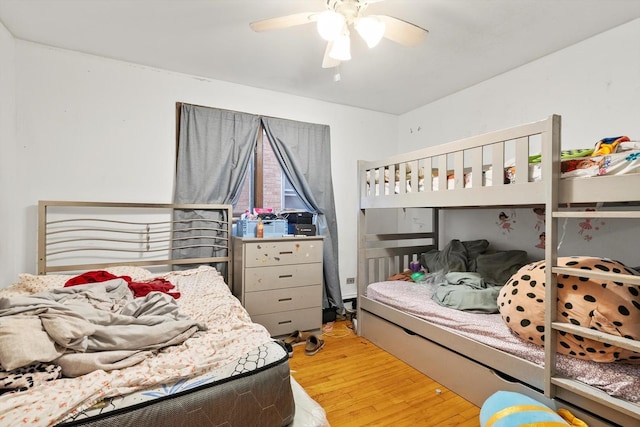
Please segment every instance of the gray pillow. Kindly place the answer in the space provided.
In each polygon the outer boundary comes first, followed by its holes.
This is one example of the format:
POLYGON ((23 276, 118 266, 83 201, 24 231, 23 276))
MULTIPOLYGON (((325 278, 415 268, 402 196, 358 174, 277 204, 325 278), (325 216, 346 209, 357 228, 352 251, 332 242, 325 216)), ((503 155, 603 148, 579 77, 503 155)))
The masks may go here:
POLYGON ((461 242, 467 251, 467 271, 472 272, 476 271, 477 265, 477 257, 486 251, 489 245, 489 241, 484 239, 468 241, 461 242))
POLYGON ((442 251, 434 249, 422 254, 420 258, 420 262, 423 268, 430 272, 442 271, 447 272, 458 272, 475 271, 477 256, 485 251, 489 245, 488 241, 483 239, 463 242, 453 238, 442 251))
POLYGON ((528 263, 528 256, 526 251, 518 250, 510 250, 491 253, 484 253, 477 256, 476 261, 477 265, 476 270, 487 283, 497 286, 501 286, 505 284, 512 275, 518 271, 518 269, 528 263))
POLYGON ((447 272, 451 271, 458 272, 463 272, 467 271, 467 251, 462 242, 454 239, 448 243, 446 247, 441 251, 434 249, 422 254, 420 260, 422 266, 429 272, 433 272, 442 271, 447 272))

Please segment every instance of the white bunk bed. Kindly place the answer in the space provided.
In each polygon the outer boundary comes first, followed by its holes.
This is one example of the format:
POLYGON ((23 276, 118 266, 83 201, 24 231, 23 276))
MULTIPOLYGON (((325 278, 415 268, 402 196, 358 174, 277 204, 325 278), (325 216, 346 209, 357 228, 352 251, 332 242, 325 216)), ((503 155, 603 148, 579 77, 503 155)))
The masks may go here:
MULTIPOLYGON (((638 173, 588 178, 561 178, 561 118, 555 114, 544 120, 374 161, 359 161, 358 279, 357 332, 478 406, 497 390, 516 391, 537 399, 553 408, 567 408, 591 426, 610 425, 630 426, 640 424, 640 404, 615 397, 599 389, 562 375, 557 367, 556 334, 566 331, 640 353, 640 341, 618 337, 557 321, 556 316, 557 274, 575 274, 575 269, 558 266, 558 222, 564 218, 579 217, 640 218, 640 211, 634 210, 629 189, 636 189, 640 178, 638 173), (547 334, 542 363, 535 363, 467 337, 450 328, 367 296, 367 286, 408 269, 410 261, 415 261, 432 245, 437 248, 442 245, 438 235, 440 211, 445 208, 490 207, 497 206, 541 206, 545 208, 545 263, 554 267, 545 269, 545 328, 547 334), (432 212, 432 227, 430 232, 383 234, 375 231, 375 210, 391 208, 429 208, 432 212), (571 205, 603 203, 624 207, 614 211, 574 212, 564 208, 571 205), (529 155, 542 154, 539 172, 535 178, 530 175, 529 155), (515 167, 515 180, 505 181, 505 165, 515 167), (433 185, 423 185, 431 179, 433 185)), ((622 281, 640 287, 640 277, 601 272, 581 271, 580 275, 598 279, 622 281)), ((635 190, 635 201, 640 200, 640 193, 635 190)), ((640 381, 633 373, 631 382, 640 381)))

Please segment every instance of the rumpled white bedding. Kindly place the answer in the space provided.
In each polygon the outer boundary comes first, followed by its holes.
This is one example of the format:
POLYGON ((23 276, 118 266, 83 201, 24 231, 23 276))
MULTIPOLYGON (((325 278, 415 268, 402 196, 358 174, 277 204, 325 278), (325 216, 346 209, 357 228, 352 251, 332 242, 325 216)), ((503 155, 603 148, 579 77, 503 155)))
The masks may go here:
POLYGON ((179 312, 176 301, 169 295, 155 291, 142 298, 135 298, 123 278, 109 281, 69 287, 32 295, 0 298, 0 364, 7 371, 38 362, 51 362, 62 367, 62 374, 67 377, 74 377, 100 369, 108 370, 125 368, 140 362, 142 358, 152 356, 150 351, 171 345, 179 344, 198 331, 207 328, 179 312))
MULTIPOLYGON (((135 267, 106 269, 116 276, 127 275, 138 281, 161 277, 174 284, 181 295, 177 302, 180 313, 206 326, 208 330, 198 332, 180 344, 161 349, 152 357, 146 358, 134 366, 110 371, 99 370, 74 378, 63 378, 34 387, 26 391, 0 395, 0 425, 14 426, 21 425, 51 426, 108 397, 123 395, 159 384, 174 382, 180 379, 193 377, 229 363, 258 346, 273 340, 263 326, 252 322, 247 312, 232 294, 223 279, 214 268, 202 266, 196 269, 157 274, 135 267)), ((20 282, 8 288, 0 290, 0 297, 22 296, 61 288, 71 276, 58 275, 46 276, 22 275, 20 282)))
MULTIPOLYGON (((458 334, 543 366, 545 357, 543 348, 525 341, 513 334, 503 321, 500 314, 478 314, 461 311, 441 306, 431 299, 438 284, 430 283, 425 284, 401 281, 384 281, 370 284, 365 291, 367 297, 449 329, 458 334)), ((558 373, 577 380, 602 390, 610 395, 640 404, 640 366, 621 363, 610 363, 606 364, 572 358, 558 354, 557 359, 558 373)))

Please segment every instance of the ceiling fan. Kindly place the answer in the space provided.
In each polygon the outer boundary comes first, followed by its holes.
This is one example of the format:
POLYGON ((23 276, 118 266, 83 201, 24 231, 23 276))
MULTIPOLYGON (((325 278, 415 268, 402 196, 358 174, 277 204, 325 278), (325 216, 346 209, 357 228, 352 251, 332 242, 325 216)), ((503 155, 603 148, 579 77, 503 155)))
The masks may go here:
POLYGON ((326 10, 321 12, 305 12, 252 22, 250 26, 254 31, 259 32, 296 26, 315 22, 319 33, 323 39, 328 41, 322 64, 323 68, 337 67, 342 61, 351 60, 350 47, 350 29, 355 29, 364 40, 369 48, 375 47, 383 37, 405 46, 413 47, 418 45, 427 36, 427 30, 409 22, 387 15, 364 15, 363 13, 369 4, 378 2, 383 0, 326 0, 326 10))

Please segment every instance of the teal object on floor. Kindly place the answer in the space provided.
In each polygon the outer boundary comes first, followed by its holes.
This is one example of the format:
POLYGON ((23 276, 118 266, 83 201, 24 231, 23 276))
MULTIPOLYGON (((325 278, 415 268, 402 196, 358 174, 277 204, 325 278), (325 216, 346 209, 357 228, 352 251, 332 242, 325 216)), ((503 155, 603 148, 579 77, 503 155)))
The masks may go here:
POLYGON ((480 423, 481 427, 513 427, 532 424, 539 427, 550 426, 570 426, 563 418, 550 408, 534 399, 520 393, 504 391, 498 391, 485 400, 481 408, 480 413, 480 423))

